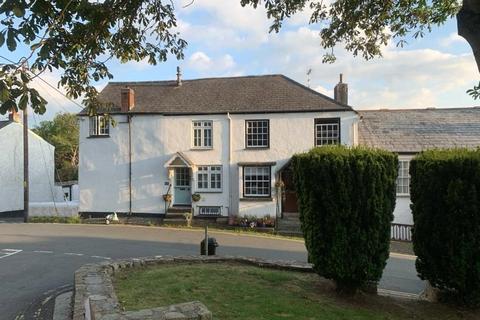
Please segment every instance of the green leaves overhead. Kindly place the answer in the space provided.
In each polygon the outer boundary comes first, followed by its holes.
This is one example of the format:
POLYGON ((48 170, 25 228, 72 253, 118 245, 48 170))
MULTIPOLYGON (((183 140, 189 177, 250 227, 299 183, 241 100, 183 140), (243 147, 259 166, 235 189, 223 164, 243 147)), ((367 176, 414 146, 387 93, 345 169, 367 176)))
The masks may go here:
MULTIPOLYGON (((410 32, 415 37, 420 37, 431 30, 432 26, 441 24, 459 12, 460 5, 458 0, 437 0, 429 1, 421 0, 399 1, 371 0, 366 1, 346 0, 333 0, 327 6, 326 1, 288 0, 268 0, 263 2, 267 12, 267 17, 272 20, 270 31, 279 32, 283 22, 295 14, 307 9, 311 9, 310 23, 317 24, 321 27, 320 31, 321 45, 327 52, 324 61, 331 62, 335 60, 331 51, 335 45, 342 43, 347 50, 352 52, 355 56, 360 55, 367 59, 382 56, 382 49, 392 37, 400 45, 406 43, 405 38, 410 32)), ((256 8, 263 3, 259 0, 240 0, 243 6, 250 5, 256 8)))
MULTIPOLYGON (((172 3, 159 0, 110 0, 100 1, 68 0, 39 0, 35 1, 7 0, 0 3, 0 46, 5 46, 11 51, 15 51, 20 43, 28 46, 31 51, 26 58, 32 72, 28 74, 32 79, 46 70, 51 71, 58 70, 60 77, 59 85, 64 86, 69 96, 75 99, 83 96, 85 105, 92 108, 96 103, 97 91, 91 82, 113 78, 106 64, 112 58, 116 58, 123 62, 147 59, 151 64, 165 61, 170 54, 179 59, 183 58, 183 51, 187 44, 174 29, 177 24, 172 3)), ((0 114, 6 113, 8 108, 21 109, 27 100, 37 112, 44 113, 46 101, 32 90, 30 81, 22 75, 21 61, 4 66, 0 72, 0 87, 6 87, 10 94, 0 93, 0 114)))

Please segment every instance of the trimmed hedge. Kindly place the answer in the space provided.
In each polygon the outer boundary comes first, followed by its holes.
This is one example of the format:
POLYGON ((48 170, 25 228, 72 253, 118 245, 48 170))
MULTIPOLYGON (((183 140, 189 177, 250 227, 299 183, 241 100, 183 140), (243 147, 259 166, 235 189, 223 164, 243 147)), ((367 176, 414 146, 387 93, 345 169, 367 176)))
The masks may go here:
POLYGON ((421 278, 427 280, 435 287, 454 294, 464 303, 472 305, 480 305, 480 150, 452 149, 448 150, 435 150, 423 152, 413 159, 410 163, 412 212, 414 221, 413 238, 413 245, 414 251, 417 256, 416 267, 421 278))
POLYGON ((340 291, 353 291, 365 285, 379 281, 389 255, 390 232, 396 197, 396 179, 398 171, 398 157, 390 152, 362 147, 349 148, 341 146, 323 146, 302 154, 295 155, 292 160, 299 207, 301 224, 310 261, 314 266, 315 271, 322 276, 335 281, 340 291))

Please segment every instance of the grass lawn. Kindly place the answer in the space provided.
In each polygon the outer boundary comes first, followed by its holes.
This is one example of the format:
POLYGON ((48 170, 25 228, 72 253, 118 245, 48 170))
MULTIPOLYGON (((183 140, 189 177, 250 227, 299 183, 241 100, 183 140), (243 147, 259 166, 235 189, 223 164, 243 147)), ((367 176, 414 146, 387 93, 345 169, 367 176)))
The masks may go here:
POLYGON ((213 263, 214 264, 176 264, 126 271, 117 274, 114 283, 119 302, 127 310, 137 310, 196 300, 202 301, 213 314, 215 319, 229 320, 234 319, 299 319, 344 320, 417 319, 476 319, 480 317, 470 312, 456 310, 443 305, 394 299, 370 295, 358 295, 353 298, 340 298, 334 293, 332 284, 314 274, 282 271, 242 265, 213 263))

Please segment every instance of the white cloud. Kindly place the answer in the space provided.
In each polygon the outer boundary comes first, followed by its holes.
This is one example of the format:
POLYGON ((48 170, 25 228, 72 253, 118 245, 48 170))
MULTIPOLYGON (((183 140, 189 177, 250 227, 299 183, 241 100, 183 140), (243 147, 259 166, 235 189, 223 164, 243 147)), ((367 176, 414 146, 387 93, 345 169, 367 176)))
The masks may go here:
POLYGON ((322 57, 323 51, 319 43, 318 30, 305 27, 300 27, 295 30, 283 32, 270 39, 269 46, 270 55, 258 55, 258 64, 263 66, 268 73, 283 73, 306 85, 306 72, 311 67, 313 71, 311 77, 311 87, 323 93, 331 93, 334 86, 338 81, 338 74, 343 72, 345 81, 349 83, 350 93, 349 101, 351 105, 360 108, 403 108, 464 106, 476 104, 465 92, 469 87, 478 82, 479 76, 474 59, 471 54, 453 54, 431 49, 400 49, 391 44, 383 49, 383 57, 367 61, 360 57, 356 58, 341 48, 336 48, 337 61, 333 64, 322 64, 322 57))
POLYGON ((212 75, 240 75, 244 73, 236 68, 236 64, 232 56, 228 54, 225 54, 221 56, 216 58, 212 58, 205 53, 201 51, 197 51, 192 54, 188 59, 187 63, 187 67, 188 67, 198 72, 198 73, 211 76, 212 75))
POLYGON ((451 33, 446 37, 440 40, 440 45, 444 47, 447 47, 453 45, 453 44, 464 43, 467 41, 456 33, 451 33))

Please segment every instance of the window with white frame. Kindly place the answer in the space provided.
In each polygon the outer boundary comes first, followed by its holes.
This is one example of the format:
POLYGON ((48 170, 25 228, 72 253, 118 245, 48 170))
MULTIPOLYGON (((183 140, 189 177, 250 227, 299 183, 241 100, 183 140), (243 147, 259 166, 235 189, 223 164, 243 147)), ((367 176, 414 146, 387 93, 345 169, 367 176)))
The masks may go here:
POLYGON ((336 144, 340 144, 340 119, 336 118, 337 119, 315 119, 315 146, 330 145, 336 144))
POLYGON ((90 117, 90 126, 89 130, 90 132, 90 136, 108 136, 109 134, 109 122, 107 118, 105 116, 101 115, 98 115, 90 117))
POLYGON ((217 207, 211 206, 207 206, 209 207, 203 206, 201 207, 199 207, 199 215, 206 216, 217 216, 221 215, 221 207, 215 206, 217 207))
POLYGON ((271 166, 243 166, 243 189, 244 197, 271 197, 271 166))
POLYGON ((269 148, 269 120, 246 120, 246 148, 269 148))
POLYGON ((396 191, 397 195, 409 195, 410 193, 409 187, 410 183, 410 179, 409 168, 410 161, 408 160, 399 160, 398 174, 397 179, 396 191))
POLYGON ((193 146, 196 148, 212 148, 212 121, 193 121, 193 146))
POLYGON ((222 187, 222 166, 199 166, 197 172, 197 190, 202 191, 221 191, 222 187))

